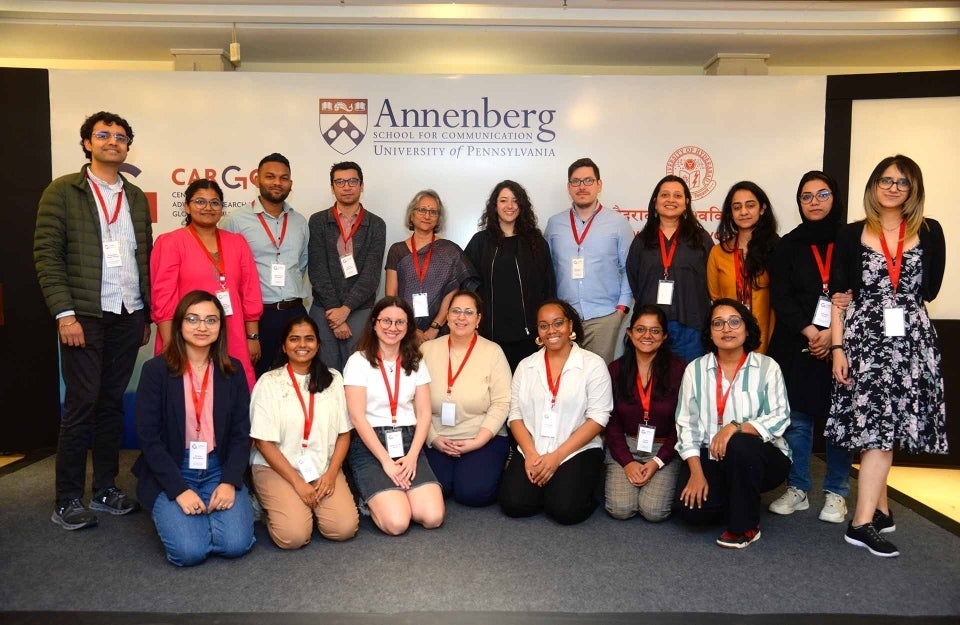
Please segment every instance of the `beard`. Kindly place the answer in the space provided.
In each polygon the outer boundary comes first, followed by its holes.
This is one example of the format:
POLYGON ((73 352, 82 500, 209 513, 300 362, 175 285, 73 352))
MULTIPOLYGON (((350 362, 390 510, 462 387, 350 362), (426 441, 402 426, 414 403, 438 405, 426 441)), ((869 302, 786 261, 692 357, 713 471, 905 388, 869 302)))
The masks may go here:
POLYGON ((263 199, 273 203, 280 203, 284 202, 289 195, 291 191, 283 192, 273 192, 268 189, 264 189, 260 188, 260 194, 263 199))

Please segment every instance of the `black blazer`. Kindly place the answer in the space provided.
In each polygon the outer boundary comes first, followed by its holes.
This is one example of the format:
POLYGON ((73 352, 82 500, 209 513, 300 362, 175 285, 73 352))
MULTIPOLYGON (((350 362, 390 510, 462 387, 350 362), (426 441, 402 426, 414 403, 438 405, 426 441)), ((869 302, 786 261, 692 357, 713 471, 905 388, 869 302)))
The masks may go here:
MULTIPOLYGON (((852 288, 854 298, 858 297, 862 282, 862 273, 861 238, 865 225, 864 220, 842 226, 838 233, 835 248, 835 257, 831 267, 830 286, 831 293, 841 292, 852 288)), ((926 218, 918 233, 922 255, 922 277, 920 295, 924 301, 934 301, 941 287, 945 269, 945 239, 941 225, 935 220, 926 218)))
MULTIPOLYGON (((161 490, 172 500, 189 488, 180 473, 185 451, 185 428, 186 402, 182 376, 170 372, 162 356, 158 356, 143 364, 135 402, 136 430, 142 452, 130 471, 138 477, 137 498, 147 509, 151 509, 161 490)), ((244 485, 243 478, 249 460, 250 450, 249 392, 242 366, 236 359, 231 358, 237 371, 229 376, 213 366, 213 415, 216 450, 222 472, 221 483, 230 483, 240 491, 244 485)))

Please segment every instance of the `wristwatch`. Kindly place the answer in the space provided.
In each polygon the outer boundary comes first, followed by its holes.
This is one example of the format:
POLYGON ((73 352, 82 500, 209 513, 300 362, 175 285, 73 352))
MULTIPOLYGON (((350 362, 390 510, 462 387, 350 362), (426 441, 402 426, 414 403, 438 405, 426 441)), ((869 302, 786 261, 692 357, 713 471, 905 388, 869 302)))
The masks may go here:
POLYGON ((252 333, 247 335, 247 339, 250 340, 258 340, 261 338, 260 337, 259 333, 252 333))
POLYGON ((435 321, 434 321, 430 323, 430 328, 438 330, 441 328, 441 325, 439 324, 435 321))

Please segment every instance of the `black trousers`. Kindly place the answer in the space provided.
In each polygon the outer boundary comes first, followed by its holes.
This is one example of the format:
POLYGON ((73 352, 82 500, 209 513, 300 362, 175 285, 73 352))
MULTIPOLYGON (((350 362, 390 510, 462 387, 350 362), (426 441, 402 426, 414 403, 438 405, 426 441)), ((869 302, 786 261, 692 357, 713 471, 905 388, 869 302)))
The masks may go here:
POLYGON ((595 497, 596 490, 604 471, 602 449, 594 448, 582 452, 562 463, 553 477, 545 486, 539 487, 530 482, 526 475, 524 457, 515 449, 510 461, 505 470, 500 489, 499 502, 504 514, 513 517, 527 517, 543 512, 549 517, 561 524, 570 525, 582 522, 592 514, 598 503, 595 497))
POLYGON ((708 494, 702 508, 688 508, 678 499, 689 480, 690 470, 686 463, 682 464, 677 487, 677 495, 681 518, 688 522, 696 524, 716 524, 725 523, 728 531, 739 534, 758 526, 761 513, 760 493, 776 488, 785 481, 790 468, 790 461, 773 443, 765 443, 757 436, 742 433, 733 435, 728 443, 726 457, 721 461, 709 460, 709 449, 703 448, 700 453, 701 465, 708 484, 708 494))
POLYGON ((92 441, 93 459, 93 493, 113 486, 119 470, 119 452, 122 440, 124 413, 123 397, 133 372, 144 333, 145 319, 142 310, 131 313, 104 313, 102 318, 83 316, 76 317, 84 330, 85 348, 61 346, 61 370, 65 386, 64 408, 60 426, 56 464, 56 500, 58 504, 74 498, 81 498, 84 492, 87 450, 92 441))

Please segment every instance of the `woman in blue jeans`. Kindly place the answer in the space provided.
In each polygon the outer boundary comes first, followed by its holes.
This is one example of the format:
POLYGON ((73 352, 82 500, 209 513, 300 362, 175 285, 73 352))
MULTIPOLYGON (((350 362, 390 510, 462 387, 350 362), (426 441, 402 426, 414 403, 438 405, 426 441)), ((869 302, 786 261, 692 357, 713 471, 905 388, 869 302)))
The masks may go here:
POLYGON ((228 356, 222 303, 213 295, 200 290, 187 293, 179 302, 172 321, 171 337, 162 354, 144 363, 136 398, 136 428, 142 451, 132 470, 138 478, 137 494, 144 507, 149 508, 169 561, 178 567, 199 564, 212 553, 232 558, 245 554, 254 545, 252 505, 243 481, 250 449, 249 392, 241 362, 228 356))

